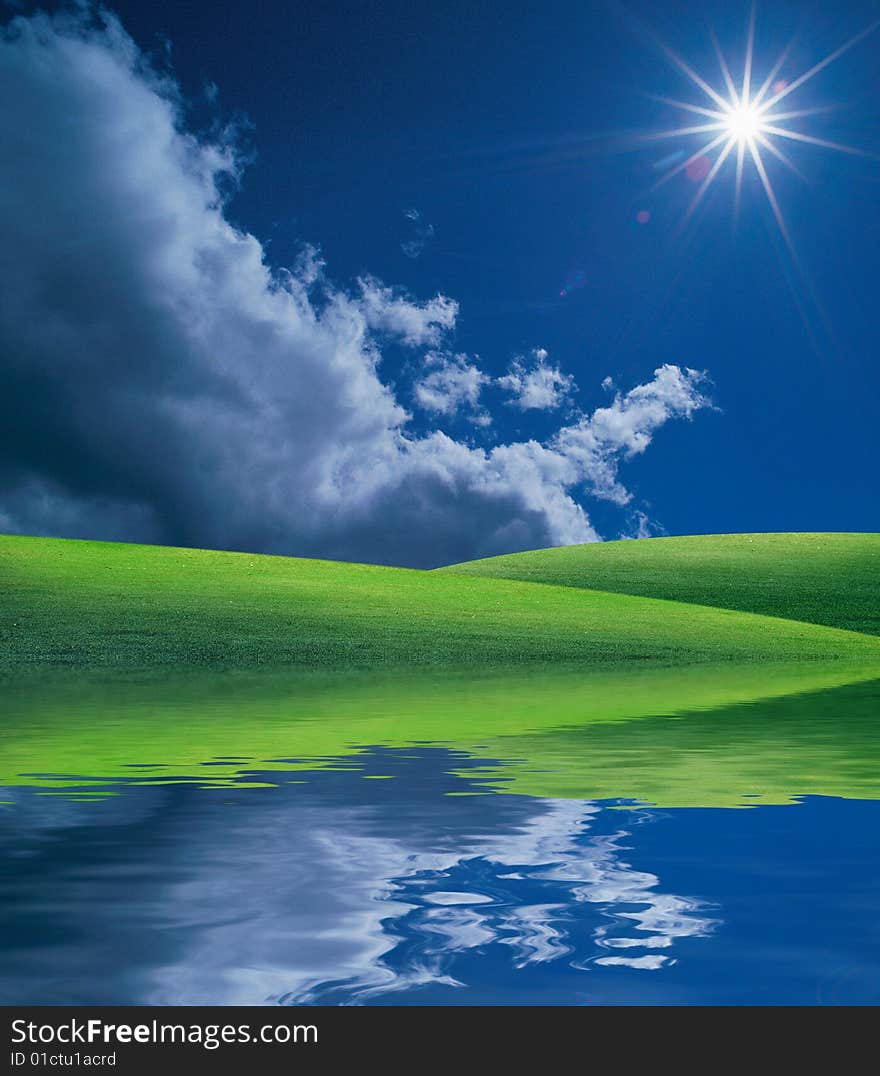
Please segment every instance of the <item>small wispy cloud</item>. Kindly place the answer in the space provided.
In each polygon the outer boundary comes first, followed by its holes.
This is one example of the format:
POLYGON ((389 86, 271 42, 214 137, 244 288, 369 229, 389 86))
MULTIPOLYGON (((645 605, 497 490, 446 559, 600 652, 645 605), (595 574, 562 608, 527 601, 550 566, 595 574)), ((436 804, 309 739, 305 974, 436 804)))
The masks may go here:
POLYGON ((368 326, 375 331, 397 337, 406 345, 413 347, 437 345, 445 332, 455 325, 459 307, 456 301, 440 294, 425 303, 414 302, 402 289, 389 287, 372 277, 363 277, 358 280, 361 296, 361 302, 368 326))
POLYGON ((620 540, 627 540, 640 539, 659 536, 666 533, 665 529, 645 512, 637 509, 632 514, 627 528, 620 533, 620 540))
POLYGON ((542 348, 535 348, 529 357, 518 356, 512 361, 507 374, 496 381, 500 388, 512 395, 509 403, 520 410, 553 410, 564 404, 576 387, 572 376, 563 374, 559 368, 548 364, 548 352, 542 348))
POLYGON ((665 363, 656 369, 652 381, 637 386, 625 393, 617 392, 611 406, 596 409, 591 415, 582 415, 578 422, 560 429, 552 441, 552 447, 577 466, 593 496, 621 505, 631 503, 632 495, 617 479, 620 461, 643 453, 652 442, 655 431, 673 418, 690 419, 696 411, 711 406, 711 401, 702 390, 708 379, 706 372, 665 363))
POLYGON ((414 208, 404 210, 403 216, 410 222, 409 236, 400 244, 402 252, 408 257, 414 260, 420 256, 428 242, 433 238, 435 232, 433 225, 425 221, 420 211, 414 208))
POLYGON ((477 366, 470 362, 467 355, 432 352, 426 356, 425 362, 429 372, 413 385, 414 396, 419 406, 428 411, 447 416, 451 416, 462 410, 471 412, 471 419, 484 427, 492 422, 490 416, 478 410, 480 394, 483 386, 490 380, 477 366))

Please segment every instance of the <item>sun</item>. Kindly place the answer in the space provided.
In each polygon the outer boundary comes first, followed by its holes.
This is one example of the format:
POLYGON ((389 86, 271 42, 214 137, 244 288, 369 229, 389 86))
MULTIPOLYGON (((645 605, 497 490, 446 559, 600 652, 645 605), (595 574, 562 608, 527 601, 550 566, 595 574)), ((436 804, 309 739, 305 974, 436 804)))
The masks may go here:
POLYGON ((652 140, 701 135, 709 139, 663 175, 651 189, 656 189, 674 176, 701 162, 706 165, 701 183, 687 211, 685 220, 690 218, 728 160, 735 165, 735 210, 738 214, 746 166, 750 165, 757 174, 778 226, 790 250, 794 252, 786 223, 769 174, 765 157, 770 157, 798 175, 802 175, 779 144, 788 141, 875 158, 875 154, 817 137, 789 124, 828 111, 827 107, 792 109, 781 104, 814 77, 880 27, 878 19, 801 74, 791 79, 783 77, 782 73, 792 47, 791 43, 766 70, 760 85, 755 77, 755 6, 751 10, 741 78, 736 81, 714 33, 712 39, 720 70, 721 84, 714 86, 661 40, 657 42, 667 57, 704 95, 700 104, 663 97, 657 99, 694 117, 690 124, 648 136, 652 140))
POLYGON ((738 105, 729 109, 725 116, 725 122, 729 135, 739 143, 747 143, 764 133, 764 128, 761 109, 748 105, 738 105))

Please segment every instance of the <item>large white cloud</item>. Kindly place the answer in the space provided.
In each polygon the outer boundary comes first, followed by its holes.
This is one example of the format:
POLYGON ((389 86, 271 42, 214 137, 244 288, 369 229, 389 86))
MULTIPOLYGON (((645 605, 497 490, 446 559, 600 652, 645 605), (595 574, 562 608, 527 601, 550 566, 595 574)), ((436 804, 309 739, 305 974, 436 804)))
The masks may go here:
POLYGON ((597 536, 576 496, 588 490, 623 504, 629 496, 616 475, 620 459, 644 450, 659 425, 704 406, 699 374, 664 365, 650 381, 540 443, 532 441, 479 449, 437 432, 419 436, 410 432, 409 415, 382 378, 382 346, 390 338, 409 348, 443 348, 455 324, 458 306, 443 295, 422 303, 369 277, 350 295, 332 286, 314 252, 286 271, 272 271, 260 242, 228 221, 221 193, 238 172, 235 148, 227 138, 200 139, 185 130, 178 88, 155 73, 116 21, 88 26, 84 17, 13 19, 0 38, 0 142, 5 163, 0 198, 0 525, 9 530, 141 540, 428 565, 519 548, 592 540, 597 536))

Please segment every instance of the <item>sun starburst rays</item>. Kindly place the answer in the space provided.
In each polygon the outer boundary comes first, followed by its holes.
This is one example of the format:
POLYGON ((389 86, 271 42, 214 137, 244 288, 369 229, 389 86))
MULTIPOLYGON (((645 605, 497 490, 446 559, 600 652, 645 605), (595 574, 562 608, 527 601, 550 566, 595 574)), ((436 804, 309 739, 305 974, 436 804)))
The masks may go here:
POLYGON ((777 143, 781 140, 867 157, 876 156, 857 148, 816 136, 789 126, 792 122, 830 111, 835 105, 780 109, 779 105, 830 65, 880 27, 880 20, 875 21, 789 82, 779 78, 791 50, 790 42, 767 71, 756 92, 752 88, 760 77, 755 74, 755 9, 753 5, 749 17, 741 77, 738 84, 716 36, 712 32, 712 42, 718 61, 722 86, 720 90, 664 43, 658 42, 667 59, 704 95, 705 100, 695 103, 662 96, 656 99, 688 115, 702 117, 707 122, 684 125, 648 136, 651 140, 698 135, 708 136, 704 144, 660 178, 651 190, 660 187, 675 175, 688 170, 702 158, 706 160, 705 170, 685 215, 685 223, 691 218, 728 160, 732 158, 735 164, 734 215, 739 215, 746 170, 751 167, 759 180, 777 225, 790 251, 794 254, 790 233, 763 156, 764 152, 803 179, 803 174, 777 143), (715 154, 714 163, 708 164, 709 154, 715 154))

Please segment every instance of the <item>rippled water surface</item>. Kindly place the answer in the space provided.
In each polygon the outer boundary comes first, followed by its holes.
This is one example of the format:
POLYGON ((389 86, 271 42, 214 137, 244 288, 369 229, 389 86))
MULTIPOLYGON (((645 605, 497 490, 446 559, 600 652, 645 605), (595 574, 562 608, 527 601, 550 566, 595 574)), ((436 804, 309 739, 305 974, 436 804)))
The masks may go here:
POLYGON ((4 1002, 73 1003, 584 1004, 607 1003, 880 1003, 880 935, 877 912, 880 883, 880 801, 809 794, 755 807, 643 806, 621 799, 518 794, 504 780, 517 764, 439 744, 420 744, 367 747, 286 770, 227 758, 213 759, 195 776, 156 781, 148 761, 101 786, 21 784, 3 790, 0 814, 0 996, 4 1002), (234 763, 238 776, 212 782, 234 763))

